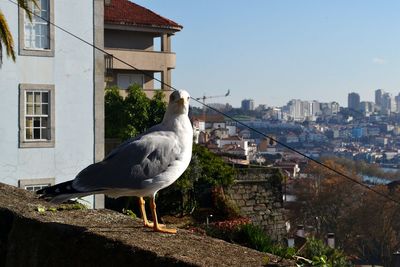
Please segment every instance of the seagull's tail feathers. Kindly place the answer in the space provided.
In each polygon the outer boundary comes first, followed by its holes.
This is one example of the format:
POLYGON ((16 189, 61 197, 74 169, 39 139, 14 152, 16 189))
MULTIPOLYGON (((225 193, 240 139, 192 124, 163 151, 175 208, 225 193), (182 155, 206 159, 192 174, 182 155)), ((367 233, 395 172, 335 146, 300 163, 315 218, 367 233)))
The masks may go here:
POLYGON ((94 192, 84 192, 76 190, 72 185, 73 180, 72 180, 65 182, 41 189, 36 192, 37 194, 41 195, 40 198, 44 199, 52 203, 59 204, 73 198, 85 196, 92 194, 94 192))

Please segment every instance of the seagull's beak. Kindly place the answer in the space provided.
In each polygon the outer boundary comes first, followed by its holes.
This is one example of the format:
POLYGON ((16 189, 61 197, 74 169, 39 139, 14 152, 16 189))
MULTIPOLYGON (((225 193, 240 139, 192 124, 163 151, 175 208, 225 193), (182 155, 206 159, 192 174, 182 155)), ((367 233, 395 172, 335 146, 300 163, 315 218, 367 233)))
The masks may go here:
POLYGON ((185 103, 185 98, 180 98, 178 101, 179 104, 184 105, 185 103))

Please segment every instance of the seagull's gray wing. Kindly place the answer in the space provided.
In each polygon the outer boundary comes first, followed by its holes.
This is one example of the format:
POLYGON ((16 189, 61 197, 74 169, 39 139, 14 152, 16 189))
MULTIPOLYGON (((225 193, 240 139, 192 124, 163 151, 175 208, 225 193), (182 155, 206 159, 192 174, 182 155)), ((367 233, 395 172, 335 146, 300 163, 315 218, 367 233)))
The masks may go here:
POLYGON ((143 181, 150 179, 165 171, 172 162, 176 160, 181 152, 181 148, 179 142, 174 132, 153 132, 124 143, 106 158, 101 162, 89 166, 79 173, 73 182, 73 187, 84 192, 103 190, 122 189, 141 189, 143 185, 143 181))

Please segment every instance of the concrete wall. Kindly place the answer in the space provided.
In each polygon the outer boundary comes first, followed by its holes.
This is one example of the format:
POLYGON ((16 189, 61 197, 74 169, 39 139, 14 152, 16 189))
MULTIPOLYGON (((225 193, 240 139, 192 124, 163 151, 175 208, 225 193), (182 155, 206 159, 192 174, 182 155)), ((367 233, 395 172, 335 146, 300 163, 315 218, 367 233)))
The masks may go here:
MULTIPOLYGON (((0 125, 0 151, 0 181, 12 185, 17 185, 19 179, 32 178, 55 178, 56 183, 72 179, 81 169, 94 162, 94 109, 93 102, 94 78, 93 48, 74 38, 56 29, 55 34, 55 57, 27 56, 17 56, 16 64, 4 56, 4 64, 0 70, 0 112, 3 116, 0 125), (18 148, 18 130, 19 110, 18 89, 20 83, 35 84, 51 84, 55 86, 55 145, 51 148, 18 148)), ((76 0, 56 0, 54 4, 54 22, 58 25, 65 28, 89 42, 93 43, 93 2, 76 0)), ((0 9, 4 12, 15 40, 16 50, 18 52, 18 7, 9 1, 1 1, 0 9)))
POLYGON ((286 233, 282 194, 282 186, 280 174, 276 173, 265 172, 261 170, 258 169, 254 170, 246 170, 239 173, 238 179, 234 185, 224 192, 239 206, 241 214, 246 217, 250 218, 253 224, 261 226, 270 237, 276 240, 282 240, 286 233))

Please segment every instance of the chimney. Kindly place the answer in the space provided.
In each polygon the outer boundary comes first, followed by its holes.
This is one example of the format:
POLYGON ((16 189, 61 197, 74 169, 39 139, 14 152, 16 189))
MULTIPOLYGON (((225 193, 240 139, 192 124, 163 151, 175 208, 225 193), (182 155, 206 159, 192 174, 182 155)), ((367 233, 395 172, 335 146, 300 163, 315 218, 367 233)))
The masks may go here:
POLYGON ((294 244, 297 249, 298 249, 303 246, 306 242, 305 234, 304 225, 297 225, 296 234, 295 232, 294 240, 294 244))
POLYGON ((328 233, 327 236, 327 245, 331 248, 335 248, 335 237, 334 233, 328 233))
POLYGON ((302 225, 298 225, 297 228, 296 235, 299 237, 304 237, 305 233, 304 235, 304 226, 302 225))
POLYGON ((104 5, 106 6, 110 6, 111 4, 111 0, 104 0, 104 5))

